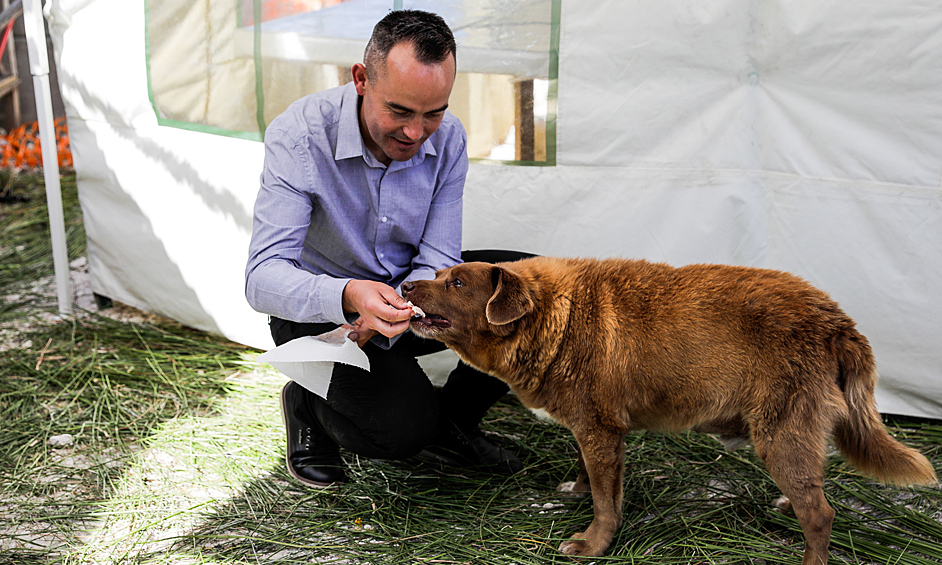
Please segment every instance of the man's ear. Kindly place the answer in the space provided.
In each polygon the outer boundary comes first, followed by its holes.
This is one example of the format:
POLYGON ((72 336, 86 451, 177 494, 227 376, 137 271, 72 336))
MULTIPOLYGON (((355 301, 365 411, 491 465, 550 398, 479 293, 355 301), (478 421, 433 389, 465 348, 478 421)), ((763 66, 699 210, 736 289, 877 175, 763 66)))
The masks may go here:
POLYGON ((534 304, 529 290, 522 279, 517 275, 506 269, 495 265, 490 273, 495 290, 486 307, 486 316, 488 323, 496 325, 504 325, 519 319, 534 309, 534 304))
POLYGON ((364 94, 368 81, 366 67, 362 64, 357 62, 351 69, 351 73, 358 95, 362 96, 364 94))

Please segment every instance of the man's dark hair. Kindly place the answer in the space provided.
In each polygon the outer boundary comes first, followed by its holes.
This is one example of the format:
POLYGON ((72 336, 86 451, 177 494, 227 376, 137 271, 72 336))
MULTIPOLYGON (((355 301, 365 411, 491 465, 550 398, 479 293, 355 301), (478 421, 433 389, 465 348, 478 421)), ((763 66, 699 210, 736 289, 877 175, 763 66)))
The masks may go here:
POLYGON ((443 18, 433 13, 415 10, 394 10, 376 24, 363 56, 369 80, 374 80, 376 71, 383 68, 389 53, 395 45, 406 41, 412 45, 416 59, 421 63, 428 65, 443 63, 449 56, 456 56, 456 45, 453 34, 443 18))

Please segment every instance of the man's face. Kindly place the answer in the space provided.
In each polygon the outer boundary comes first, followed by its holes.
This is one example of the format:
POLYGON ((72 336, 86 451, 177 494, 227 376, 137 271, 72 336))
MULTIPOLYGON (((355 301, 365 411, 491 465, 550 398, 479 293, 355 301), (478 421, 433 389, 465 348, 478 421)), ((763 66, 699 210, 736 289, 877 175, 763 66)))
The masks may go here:
POLYGON ((414 156, 424 141, 437 130, 441 123, 455 79, 455 62, 452 56, 441 64, 425 65, 415 59, 411 44, 401 43, 392 48, 387 58, 384 68, 374 70, 374 80, 367 79, 365 67, 356 64, 352 70, 357 93, 363 97, 359 115, 361 133, 367 147, 378 160, 387 165, 393 160, 406 161, 414 156))

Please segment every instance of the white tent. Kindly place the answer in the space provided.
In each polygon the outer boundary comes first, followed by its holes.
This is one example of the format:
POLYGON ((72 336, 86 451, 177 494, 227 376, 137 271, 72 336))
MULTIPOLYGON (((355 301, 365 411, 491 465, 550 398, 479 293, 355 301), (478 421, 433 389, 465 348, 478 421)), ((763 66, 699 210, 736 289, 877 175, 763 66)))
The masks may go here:
POLYGON ((527 0, 427 2, 359 0, 326 10, 349 27, 316 18, 295 28, 287 24, 311 17, 238 19, 223 12, 235 2, 149 3, 120 0, 56 0, 47 7, 88 237, 89 260, 95 292, 259 348, 271 346, 265 317, 246 306, 243 274, 262 153, 257 131, 284 100, 343 80, 327 63, 343 60, 365 43, 359 32, 325 33, 363 24, 361 14, 401 7, 440 7, 459 38, 459 70, 467 72, 454 105, 475 136, 503 139, 508 122, 516 127, 517 156, 474 160, 465 188, 465 248, 514 248, 552 255, 637 257, 672 263, 721 262, 784 269, 805 277, 838 300, 872 342, 882 372, 877 401, 882 412, 942 418, 942 34, 942 10, 937 2, 754 0, 694 3, 671 0, 527 0), (519 157, 522 133, 529 125, 519 117, 530 96, 537 108, 537 157, 519 157), (184 65, 196 52, 206 68, 184 65), (547 94, 529 94, 534 84, 547 94))

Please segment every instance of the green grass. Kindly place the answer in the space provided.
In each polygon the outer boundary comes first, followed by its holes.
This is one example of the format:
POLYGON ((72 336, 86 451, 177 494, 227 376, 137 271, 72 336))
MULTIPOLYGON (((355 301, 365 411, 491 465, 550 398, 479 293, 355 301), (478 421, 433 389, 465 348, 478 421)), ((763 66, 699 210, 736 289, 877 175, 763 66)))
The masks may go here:
MULTIPOLYGON (((7 299, 0 302, 0 324, 36 314, 33 310, 49 300, 43 296, 42 290, 36 283, 53 276, 52 251, 43 179, 40 175, 31 174, 15 175, 6 170, 0 170, 0 218, 0 288, 7 299)), ((68 254, 72 259, 85 255, 85 238, 74 175, 70 174, 61 177, 61 185, 68 254)))
MULTIPOLYGON (((257 352, 170 322, 121 323, 102 315, 81 313, 72 319, 55 321, 55 303, 32 289, 36 279, 52 275, 41 182, 33 176, 6 181, 29 201, 0 205, 0 275, 5 294, 29 294, 28 299, 0 302, 0 327, 16 327, 16 346, 0 354, 0 564, 145 564, 444 563, 497 564, 574 563, 555 551, 560 542, 592 521, 591 499, 560 496, 553 487, 575 475, 575 448, 569 431, 536 420, 511 397, 491 409, 482 428, 521 456, 527 467, 525 475, 504 477, 432 467, 415 461, 376 461, 345 453, 352 481, 337 488, 313 490, 302 487, 284 472, 282 426, 276 397, 285 377, 253 361, 257 352), (48 438, 71 433, 74 445, 54 448, 48 438)), ((707 436, 692 433, 670 436, 641 433, 627 437, 624 521, 607 555, 581 563, 712 563, 799 564, 803 539, 795 518, 771 507, 778 491, 751 449, 728 453, 707 436)), ((874 484, 834 457, 828 460, 826 492, 836 511, 831 563, 938 564, 942 555, 942 494, 938 488, 899 489, 874 484)), ((942 469, 942 425, 900 420, 889 427, 897 437, 918 448, 942 469)), ((73 177, 63 178, 73 260, 83 251, 73 177)))

